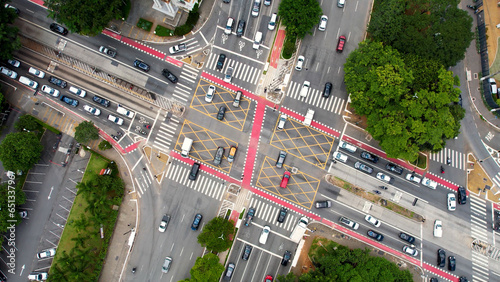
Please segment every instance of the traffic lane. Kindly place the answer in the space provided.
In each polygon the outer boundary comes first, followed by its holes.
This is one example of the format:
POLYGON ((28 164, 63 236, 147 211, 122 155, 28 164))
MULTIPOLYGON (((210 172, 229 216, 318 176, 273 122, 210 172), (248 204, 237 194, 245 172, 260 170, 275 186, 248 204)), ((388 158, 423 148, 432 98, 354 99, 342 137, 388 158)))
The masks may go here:
MULTIPOLYGON (((463 248, 468 251, 464 256, 448 249, 438 244, 424 242, 423 261, 432 267, 428 269, 434 273, 438 273, 441 271, 445 273, 444 277, 452 277, 457 278, 460 276, 472 277, 472 272, 471 251, 469 247, 463 248), (445 267, 439 267, 437 263, 438 257, 437 253, 439 249, 444 249, 446 256, 446 260, 445 267), (448 258, 450 256, 454 256, 456 259, 456 271, 449 271, 448 265, 449 267, 448 258)), ((454 243, 457 244, 457 242, 454 243)))

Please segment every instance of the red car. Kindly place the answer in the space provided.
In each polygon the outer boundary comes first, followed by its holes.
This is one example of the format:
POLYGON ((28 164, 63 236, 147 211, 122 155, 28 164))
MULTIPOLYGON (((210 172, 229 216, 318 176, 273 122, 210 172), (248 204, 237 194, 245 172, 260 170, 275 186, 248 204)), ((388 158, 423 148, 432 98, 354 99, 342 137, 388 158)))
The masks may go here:
POLYGON ((344 36, 340 36, 338 41, 337 48, 336 47, 337 52, 341 53, 343 51, 346 40, 346 37, 344 36))
POLYGON ((280 186, 282 188, 286 188, 290 177, 291 175, 292 174, 288 171, 285 171, 283 175, 283 176, 280 186))
POLYGON ((273 277, 271 275, 267 275, 265 278, 264 282, 272 282, 273 281, 273 277))

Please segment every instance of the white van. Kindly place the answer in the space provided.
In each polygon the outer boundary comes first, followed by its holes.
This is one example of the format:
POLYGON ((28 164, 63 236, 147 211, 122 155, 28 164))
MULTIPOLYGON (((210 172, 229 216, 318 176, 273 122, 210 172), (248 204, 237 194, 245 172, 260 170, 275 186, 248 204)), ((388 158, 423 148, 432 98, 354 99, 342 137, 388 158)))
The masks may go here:
POLYGON ((253 49, 259 50, 257 49, 259 49, 262 38, 262 31, 261 33, 260 31, 256 33, 253 45, 253 49))
POLYGON ((25 85, 30 87, 37 90, 38 84, 37 82, 30 79, 24 76, 20 76, 19 81, 20 82, 25 85))
POLYGON ((275 13, 273 13, 269 22, 268 27, 269 30, 274 30, 276 25, 277 18, 277 14, 275 13))
POLYGON ((193 139, 191 139, 187 137, 185 137, 185 138, 182 145, 181 150, 181 156, 185 158, 187 158, 191 149, 191 147, 193 143, 193 139))
POLYGON ((74 86, 70 86, 69 89, 70 92, 78 96, 83 98, 84 97, 86 96, 86 91, 75 87, 74 86))
POLYGON ((119 104, 118 104, 117 108, 117 112, 120 114, 132 119, 134 117, 135 113, 126 109, 119 104))
POLYGON ((225 30, 224 31, 225 34, 230 35, 232 32, 233 27, 234 23, 234 19, 230 17, 229 17, 227 21, 225 30))

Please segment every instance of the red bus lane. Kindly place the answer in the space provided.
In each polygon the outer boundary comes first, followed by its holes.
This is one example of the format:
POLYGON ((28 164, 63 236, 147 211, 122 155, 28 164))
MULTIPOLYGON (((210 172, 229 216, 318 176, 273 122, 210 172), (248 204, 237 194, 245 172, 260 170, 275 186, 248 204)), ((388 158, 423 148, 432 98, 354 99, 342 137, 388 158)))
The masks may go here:
MULTIPOLYGON (((451 183, 446 180, 434 175, 430 173, 426 173, 425 176, 426 177, 434 181, 445 187, 449 188, 455 191, 457 191, 459 186, 456 185, 451 183)), ((469 191, 467 190, 466 189, 467 195, 469 195, 469 191)))

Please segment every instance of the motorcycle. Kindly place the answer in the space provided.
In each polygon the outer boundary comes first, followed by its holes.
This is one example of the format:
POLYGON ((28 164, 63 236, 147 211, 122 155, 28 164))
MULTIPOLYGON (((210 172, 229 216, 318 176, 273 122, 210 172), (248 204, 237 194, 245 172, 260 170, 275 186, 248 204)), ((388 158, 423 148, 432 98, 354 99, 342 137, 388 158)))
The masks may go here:
POLYGON ((381 192, 377 190, 373 190, 374 193, 380 195, 381 193, 381 192))
POLYGON ((133 275, 136 271, 136 267, 132 268, 132 270, 133 275))
POLYGON ((386 190, 389 189, 385 186, 380 186, 378 187, 384 190, 386 190))
POLYGON ((120 138, 119 137, 115 135, 111 135, 112 137, 115 141, 119 141, 120 138))
POLYGON ((151 126, 149 124, 145 124, 144 127, 147 129, 151 129, 151 126))
POLYGON ((451 163, 451 159, 449 156, 447 159, 447 165, 450 165, 451 163))
POLYGON ((441 166, 440 171, 442 171, 440 172, 444 174, 445 173, 445 169, 441 166))

